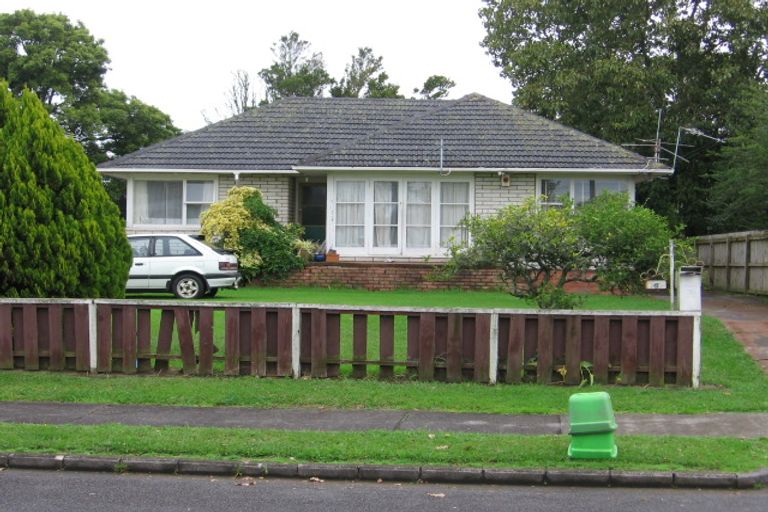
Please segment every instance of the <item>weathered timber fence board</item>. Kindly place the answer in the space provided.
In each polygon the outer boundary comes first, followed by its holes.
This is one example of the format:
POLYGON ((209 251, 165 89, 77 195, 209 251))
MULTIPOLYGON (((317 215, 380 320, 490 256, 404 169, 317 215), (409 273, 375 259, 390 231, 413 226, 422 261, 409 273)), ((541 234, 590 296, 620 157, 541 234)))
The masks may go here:
POLYGON ((704 283, 713 289, 759 294, 768 294, 768 231, 749 231, 705 236, 699 237, 695 240, 697 259, 703 263, 706 275, 704 283))
POLYGON ((0 369, 88 370, 94 356, 94 372, 109 373, 179 372, 189 375, 242 375, 329 378, 344 374, 359 379, 377 373, 380 378, 391 378, 404 373, 423 380, 562 383, 575 386, 591 374, 596 382, 661 386, 665 384, 692 385, 695 373, 697 313, 553 311, 352 307, 286 304, 236 304, 205 302, 95 301, 93 319, 87 302, 0 299, 0 369), (90 343, 91 321, 96 338, 90 343))

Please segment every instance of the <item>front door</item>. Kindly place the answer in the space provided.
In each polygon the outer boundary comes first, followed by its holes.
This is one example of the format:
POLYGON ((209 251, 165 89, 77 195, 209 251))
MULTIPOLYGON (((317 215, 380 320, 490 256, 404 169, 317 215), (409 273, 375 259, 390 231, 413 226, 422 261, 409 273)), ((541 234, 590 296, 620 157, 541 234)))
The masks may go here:
POLYGON ((299 188, 299 222, 304 228, 304 239, 311 240, 320 243, 326 241, 326 201, 327 187, 326 183, 311 183, 300 183, 299 188))

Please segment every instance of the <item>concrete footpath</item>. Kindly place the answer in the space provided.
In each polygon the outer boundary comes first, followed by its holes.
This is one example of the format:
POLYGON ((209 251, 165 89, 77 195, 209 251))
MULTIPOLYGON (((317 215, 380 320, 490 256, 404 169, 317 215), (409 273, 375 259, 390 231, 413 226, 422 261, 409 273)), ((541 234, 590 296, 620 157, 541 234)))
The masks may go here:
MULTIPOLYGON (((113 423, 129 425, 171 426, 330 431, 364 431, 368 430, 457 432, 494 434, 557 435, 568 433, 568 415, 519 415, 383 410, 345 410, 314 408, 274 409, 258 409, 243 407, 191 407, 31 402, 0 402, 0 422, 19 423, 91 425, 113 423)), ((716 413, 699 415, 617 414, 618 435, 655 435, 753 438, 768 437, 768 413, 716 413)))

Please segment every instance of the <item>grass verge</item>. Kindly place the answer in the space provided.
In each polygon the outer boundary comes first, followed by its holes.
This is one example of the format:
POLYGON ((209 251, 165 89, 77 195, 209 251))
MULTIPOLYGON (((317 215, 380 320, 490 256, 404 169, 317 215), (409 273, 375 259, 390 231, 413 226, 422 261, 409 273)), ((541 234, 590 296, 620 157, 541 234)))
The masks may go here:
POLYGON ((290 432, 274 430, 223 429, 211 428, 141 427, 117 425, 79 426, 21 425, 0 423, 0 451, 125 456, 149 456, 309 463, 393 464, 480 467, 619 469, 629 470, 749 471, 768 466, 768 439, 749 440, 725 438, 621 436, 617 438, 619 458, 608 461, 570 461, 566 455, 569 438, 565 436, 528 436, 409 432, 290 432))
POLYGON ((604 390, 610 392, 616 412, 655 413, 768 412, 768 378, 721 323, 713 318, 705 317, 703 321, 703 385, 701 389, 604 386, 580 388, 551 385, 500 385, 428 383, 403 380, 392 382, 344 379, 332 380, 235 378, 92 376, 46 372, 0 371, 0 400, 203 406, 244 406, 266 408, 309 407, 395 409, 498 413, 541 414, 562 413, 566 410, 569 396, 577 392, 604 390))

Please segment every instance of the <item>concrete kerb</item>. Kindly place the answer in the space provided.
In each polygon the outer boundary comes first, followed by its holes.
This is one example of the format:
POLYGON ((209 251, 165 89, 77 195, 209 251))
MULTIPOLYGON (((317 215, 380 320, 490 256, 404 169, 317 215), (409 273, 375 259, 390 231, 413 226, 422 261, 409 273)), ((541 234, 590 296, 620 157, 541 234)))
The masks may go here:
POLYGON ((79 471, 150 473, 225 476, 237 477, 241 476, 341 480, 359 480, 391 482, 516 485, 584 486, 599 487, 697 488, 718 489, 749 489, 768 485, 768 468, 741 473, 665 472, 561 469, 539 470, 531 469, 423 467, 417 466, 330 464, 303 464, 259 463, 244 461, 193 460, 172 458, 108 457, 43 454, 0 453, 0 468, 79 471))

